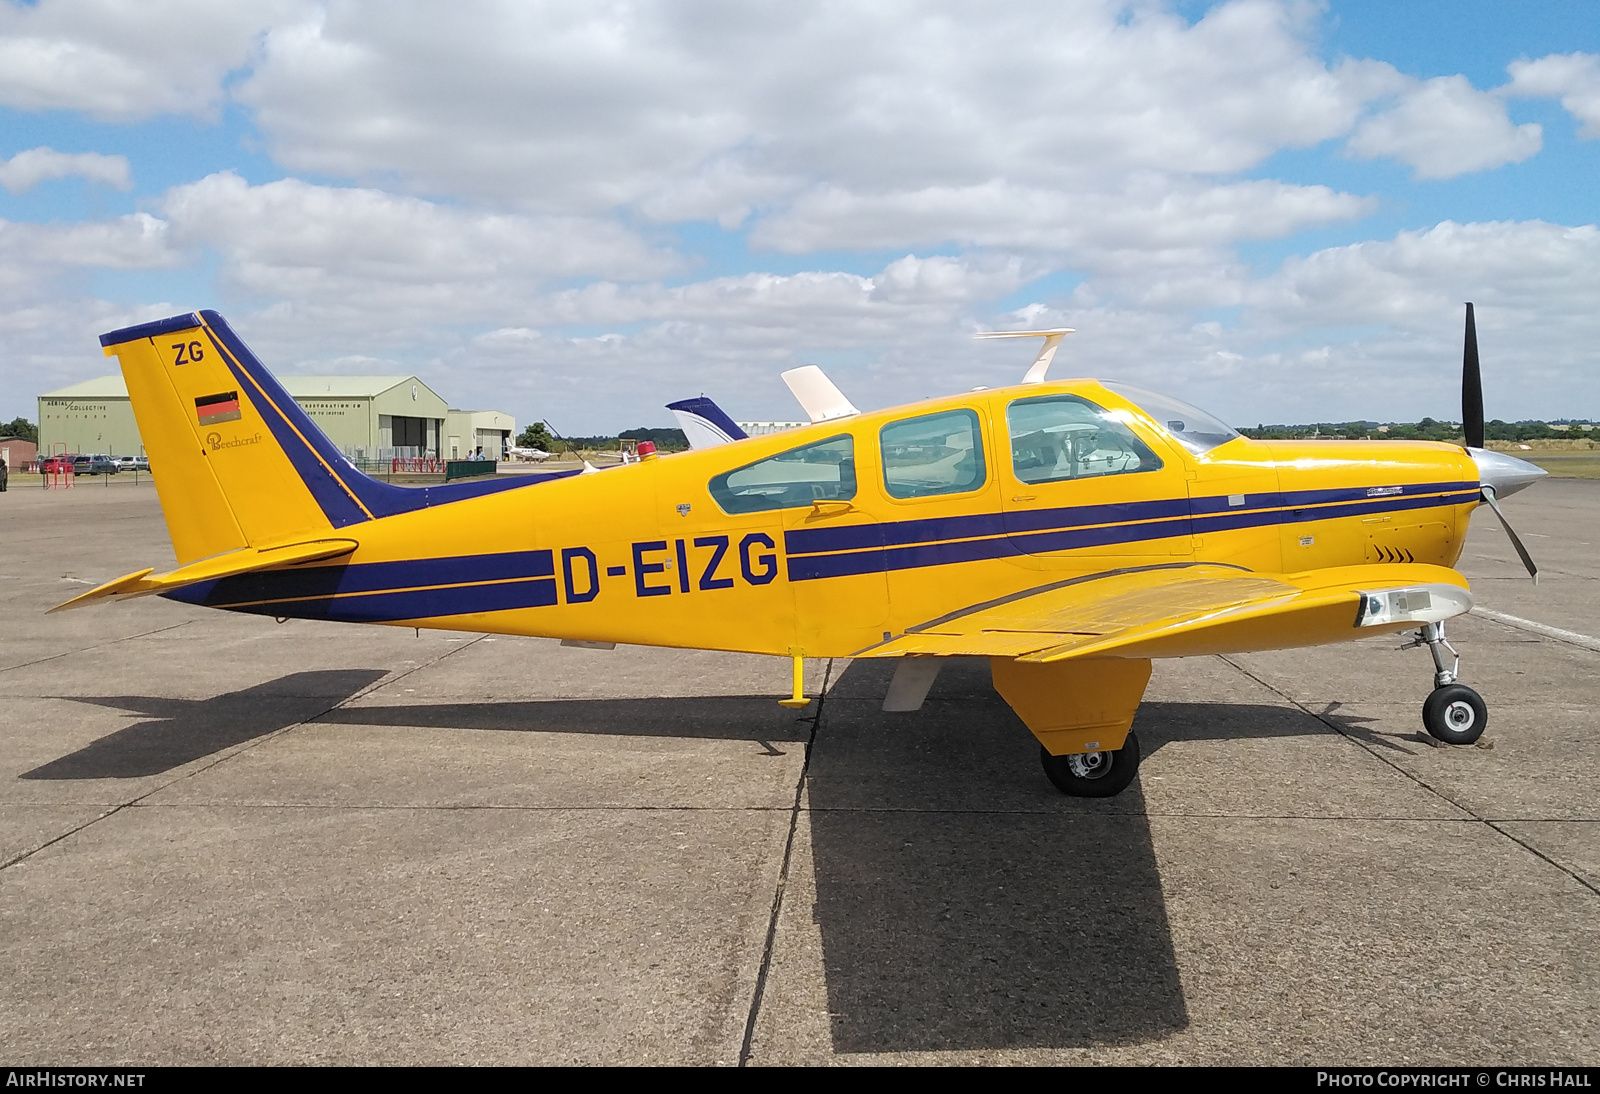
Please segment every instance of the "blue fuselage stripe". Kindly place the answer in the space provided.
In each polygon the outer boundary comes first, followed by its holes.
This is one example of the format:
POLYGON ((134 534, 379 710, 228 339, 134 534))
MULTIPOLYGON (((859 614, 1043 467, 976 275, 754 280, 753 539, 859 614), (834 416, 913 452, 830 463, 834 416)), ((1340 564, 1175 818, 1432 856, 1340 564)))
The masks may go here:
POLYGON ((213 607, 289 617, 361 621, 389 621, 557 604, 553 551, 541 550, 390 562, 320 566, 256 572, 188 586, 165 595, 173 599, 213 607))
POLYGON ((1407 485, 1398 493, 1376 494, 1373 488, 1279 492, 1241 496, 1202 497, 1037 510, 852 526, 846 528, 793 530, 784 535, 789 580, 800 581, 1154 540, 1194 534, 1471 503, 1478 498, 1479 485, 1473 481, 1407 485))
MULTIPOLYGON (((525 608, 555 606, 558 602, 556 578, 545 578, 445 588, 401 590, 364 595, 330 596, 298 600, 217 605, 228 610, 286 618, 300 618, 350 622, 377 623, 495 612, 525 608)), ((182 591, 168 595, 175 599, 184 599, 182 591)))

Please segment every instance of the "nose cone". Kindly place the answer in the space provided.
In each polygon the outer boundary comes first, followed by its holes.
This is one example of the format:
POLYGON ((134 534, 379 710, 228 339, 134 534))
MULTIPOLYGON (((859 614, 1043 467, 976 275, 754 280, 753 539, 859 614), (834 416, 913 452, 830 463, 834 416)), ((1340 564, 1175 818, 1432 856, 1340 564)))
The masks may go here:
POLYGON ((1546 476, 1548 472, 1534 464, 1498 451, 1476 448, 1468 448, 1469 453, 1478 467, 1481 483, 1492 488, 1497 498, 1503 498, 1523 489, 1546 476))

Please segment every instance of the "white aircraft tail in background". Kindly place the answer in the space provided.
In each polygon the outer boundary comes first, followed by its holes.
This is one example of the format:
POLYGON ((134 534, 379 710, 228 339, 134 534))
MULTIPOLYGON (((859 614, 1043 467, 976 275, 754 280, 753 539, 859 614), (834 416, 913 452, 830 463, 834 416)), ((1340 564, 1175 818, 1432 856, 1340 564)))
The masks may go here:
POLYGON ((747 438, 747 433, 734 422, 709 398, 701 396, 666 405, 674 414, 692 449, 709 448, 747 438))

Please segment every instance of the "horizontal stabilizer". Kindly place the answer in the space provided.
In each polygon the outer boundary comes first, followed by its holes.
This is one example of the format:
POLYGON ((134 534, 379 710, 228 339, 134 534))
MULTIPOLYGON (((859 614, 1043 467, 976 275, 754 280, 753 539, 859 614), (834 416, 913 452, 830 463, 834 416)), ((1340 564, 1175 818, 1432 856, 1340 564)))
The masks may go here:
POLYGON ((708 448, 748 438, 746 432, 737 425, 710 399, 702 396, 667 404, 667 408, 673 412, 692 449, 708 448))
POLYGON ((1057 328, 1047 330, 1021 331, 981 332, 974 336, 981 339, 1033 337, 1041 337, 1045 339, 1044 344, 1023 379, 1023 384, 1035 384, 1043 382, 1056 351, 1064 335, 1076 332, 1070 328, 1057 328))
POLYGON ((203 559, 152 578, 153 569, 149 568, 115 579, 52 608, 50 613, 79 607, 104 599, 122 599, 168 592, 187 585, 285 565, 301 564, 338 558, 354 551, 358 545, 356 541, 347 539, 324 539, 270 548, 246 548, 203 559))
POLYGON ((827 421, 856 415, 860 412, 816 365, 808 365, 784 372, 780 375, 803 408, 812 423, 827 421))

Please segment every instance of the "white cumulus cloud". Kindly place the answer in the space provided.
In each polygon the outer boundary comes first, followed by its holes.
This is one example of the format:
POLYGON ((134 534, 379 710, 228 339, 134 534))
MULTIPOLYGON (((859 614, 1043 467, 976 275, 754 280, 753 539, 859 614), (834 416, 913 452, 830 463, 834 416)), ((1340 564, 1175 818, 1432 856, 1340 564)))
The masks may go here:
POLYGON ((1419 178, 1443 179, 1526 160, 1541 150, 1542 128, 1534 123, 1515 125, 1508 116, 1503 98, 1474 88, 1464 76, 1456 75, 1416 82, 1401 92, 1393 106, 1361 122, 1346 144, 1349 152, 1360 158, 1391 157, 1412 166, 1419 178))
POLYGON ((128 191, 133 185, 128 161, 124 156, 93 153, 62 153, 45 146, 23 151, 0 163, 0 185, 13 193, 24 193, 41 182, 75 176, 128 191))
POLYGON ((1559 98, 1563 107, 1581 123, 1580 136, 1589 139, 1600 138, 1600 56, 1578 52, 1567 54, 1551 54, 1533 61, 1519 60, 1507 67, 1512 79, 1503 92, 1512 96, 1559 98))
POLYGON ((229 171, 172 189, 159 205, 171 228, 174 247, 210 247, 223 258, 222 277, 235 288, 255 298, 279 298, 315 308, 353 309, 412 322, 478 315, 530 295, 553 280, 576 277, 655 278, 676 268, 676 260, 612 221, 471 211, 374 189, 315 185, 292 178, 254 186, 229 171))
POLYGON ((248 61, 255 41, 268 27, 306 7, 298 0, 253 0, 249 2, 212 3, 205 0, 40 0, 39 4, 0 3, 0 104, 27 110, 63 109, 84 111, 100 119, 131 120, 167 113, 202 115, 214 113, 222 101, 225 76, 248 61))
MULTIPOLYGON (((1054 197, 1119 192, 1137 175, 1203 180, 1247 170, 1284 147, 1304 147, 1346 134, 1393 74, 1388 66, 1348 61, 1332 69, 1313 54, 1308 7, 1262 0, 1222 3, 1193 24, 1158 5, 1086 0, 1034 0, 1013 4, 746 5, 704 2, 528 6, 478 2, 455 8, 349 0, 272 30, 239 95, 252 106, 276 156, 294 169, 356 179, 397 176, 416 189, 583 215, 625 208, 662 220, 697 219, 735 226, 783 212, 798 198, 818 213, 906 195, 947 204, 965 194, 982 203, 989 187, 1054 197)), ((888 246, 916 248, 945 237, 936 224, 904 219, 888 246)), ((1027 199, 1011 218, 1028 229, 1049 229, 1059 206, 1027 199)), ((815 230, 843 238, 849 226, 815 230)))

